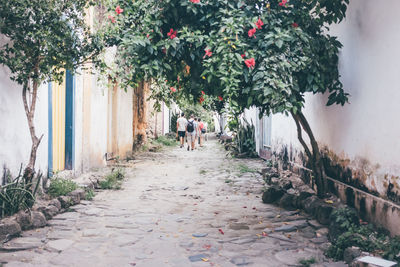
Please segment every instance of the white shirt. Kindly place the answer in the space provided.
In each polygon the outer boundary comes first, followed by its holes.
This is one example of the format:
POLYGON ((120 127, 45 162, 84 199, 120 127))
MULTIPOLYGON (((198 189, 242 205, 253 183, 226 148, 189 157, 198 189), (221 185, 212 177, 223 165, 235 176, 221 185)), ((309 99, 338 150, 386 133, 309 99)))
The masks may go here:
POLYGON ((178 129, 176 130, 181 131, 186 131, 186 126, 188 122, 187 122, 186 118, 182 117, 180 117, 180 119, 179 117, 177 121, 178 125, 178 129))

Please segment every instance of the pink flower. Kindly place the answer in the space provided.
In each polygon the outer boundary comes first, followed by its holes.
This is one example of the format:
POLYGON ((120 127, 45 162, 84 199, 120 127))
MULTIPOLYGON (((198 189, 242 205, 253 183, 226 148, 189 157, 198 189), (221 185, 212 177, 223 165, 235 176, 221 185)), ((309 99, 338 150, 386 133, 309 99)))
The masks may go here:
POLYGON ((116 21, 114 17, 110 15, 109 14, 108 19, 110 19, 112 23, 115 23, 116 21))
POLYGON ((174 87, 170 87, 170 89, 172 93, 176 92, 176 89, 174 87))
POLYGON ((249 58, 251 59, 248 59, 244 61, 247 67, 250 68, 254 68, 255 64, 255 59, 253 58, 249 58))
POLYGON ((293 24, 292 22, 292 27, 297 28, 299 26, 295 21, 293 24))
POLYGON ((243 54, 240 56, 244 59, 246 56, 247 55, 243 54))
POLYGON ((200 94, 205 95, 205 92, 203 91, 200 92, 202 93, 200 94))
POLYGON ((261 29, 264 24, 260 18, 259 18, 257 22, 255 23, 258 29, 261 29))
POLYGON ((190 0, 190 2, 195 3, 200 3, 200 0, 190 0))
POLYGON ((117 6, 115 10, 115 11, 119 16, 122 12, 123 14, 123 9, 120 8, 120 6, 117 6))
POLYGON ((166 34, 171 38, 169 39, 174 39, 176 37, 177 33, 177 31, 175 31, 171 28, 169 32, 166 34))
POLYGON ((287 0, 282 0, 279 4, 279 6, 285 6, 287 2, 287 0))
POLYGON ((205 49, 204 52, 205 50, 205 55, 202 57, 205 58, 206 56, 211 57, 212 55, 212 53, 210 49, 205 49))
POLYGON ((255 34, 256 32, 256 28, 252 28, 254 29, 250 29, 248 32, 248 36, 251 37, 253 37, 253 35, 255 39, 256 38, 255 34))
POLYGON ((221 101, 223 101, 223 98, 220 96, 218 96, 218 99, 221 101))

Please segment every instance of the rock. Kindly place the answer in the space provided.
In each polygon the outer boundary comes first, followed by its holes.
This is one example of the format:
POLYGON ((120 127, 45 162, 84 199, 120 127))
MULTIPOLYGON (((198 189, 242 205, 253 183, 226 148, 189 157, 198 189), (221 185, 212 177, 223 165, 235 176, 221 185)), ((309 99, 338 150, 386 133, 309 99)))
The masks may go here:
POLYGON ((237 265, 237 266, 241 266, 248 265, 252 263, 250 259, 251 258, 240 256, 236 257, 235 257, 230 260, 231 263, 237 265))
POLYGON ((46 227, 47 221, 44 215, 40 212, 36 211, 32 211, 31 215, 32 217, 32 226, 35 228, 44 227, 45 225, 46 227))
POLYGON ((323 225, 328 225, 330 222, 330 217, 334 209, 334 206, 328 204, 320 203, 321 204, 317 206, 315 214, 316 218, 317 221, 323 225))
POLYGON ((62 207, 61 206, 61 205, 60 201, 56 199, 52 199, 49 203, 49 205, 55 206, 59 211, 62 207))
POLYGON ((320 202, 320 199, 316 196, 312 196, 307 198, 302 202, 302 206, 303 206, 305 211, 309 214, 314 215, 319 202, 320 202))
POLYGON ((80 202, 80 200, 85 198, 85 191, 82 189, 78 189, 76 190, 75 190, 69 193, 68 196, 70 197, 73 204, 74 205, 79 204, 80 202))
POLYGON ((58 198, 58 199, 60 203, 62 208, 65 209, 71 206, 73 202, 72 203, 71 197, 67 196, 61 196, 59 197, 58 198))
POLYGON ((281 188, 277 186, 271 186, 265 190, 262 196, 263 203, 273 203, 278 201, 284 194, 284 190, 281 188))
POLYGON ((281 187, 285 190, 289 190, 289 189, 293 188, 292 182, 290 181, 291 180, 281 179, 279 183, 280 187, 281 187))
POLYGON ((354 247, 349 247, 344 250, 343 257, 344 261, 348 264, 350 264, 356 258, 360 256, 362 251, 361 252, 360 248, 356 247, 352 246, 354 247))
POLYGON ((53 217, 58 214, 59 210, 56 206, 50 205, 48 206, 42 210, 42 212, 47 220, 49 220, 53 217))
POLYGON ((16 219, 22 230, 26 230, 31 228, 32 226, 32 221, 31 214, 28 212, 23 211, 19 211, 16 216, 16 219))
POLYGON ((304 191, 301 191, 297 199, 297 203, 296 204, 297 208, 304 209, 304 200, 312 196, 312 193, 304 191))
POLYGON ((282 198, 281 198, 279 202, 279 206, 285 209, 290 210, 296 210, 296 206, 294 204, 296 201, 296 196, 293 194, 291 194, 285 193, 282 198))
POLYGON ((21 232, 21 228, 17 221, 15 217, 9 217, 11 218, 6 218, 0 221, 0 240, 4 240, 10 237, 18 236, 21 232))
POLYGON ((195 262, 202 261, 202 259, 207 259, 208 257, 208 255, 204 254, 196 254, 198 255, 189 256, 189 260, 192 262, 195 262))

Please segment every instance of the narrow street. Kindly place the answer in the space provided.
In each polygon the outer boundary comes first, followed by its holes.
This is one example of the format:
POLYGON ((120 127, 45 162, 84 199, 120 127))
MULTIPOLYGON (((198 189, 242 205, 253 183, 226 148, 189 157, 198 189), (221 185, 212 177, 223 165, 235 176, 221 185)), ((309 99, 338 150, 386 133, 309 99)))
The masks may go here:
POLYGON ((188 266, 301 266, 300 259, 315 259, 319 266, 326 266, 322 250, 326 241, 327 228, 321 228, 305 215, 283 210, 276 206, 263 204, 261 200, 263 184, 260 172, 264 162, 259 159, 232 159, 225 157, 225 150, 215 141, 208 141, 205 147, 192 152, 176 147, 157 153, 146 153, 132 162, 132 167, 126 169, 126 178, 121 190, 98 192, 93 201, 85 201, 74 207, 72 211, 61 214, 52 219, 45 228, 24 232, 22 237, 9 241, 10 246, 26 248, 20 251, 0 251, 0 261, 7 266, 173 266, 181 267, 188 266))

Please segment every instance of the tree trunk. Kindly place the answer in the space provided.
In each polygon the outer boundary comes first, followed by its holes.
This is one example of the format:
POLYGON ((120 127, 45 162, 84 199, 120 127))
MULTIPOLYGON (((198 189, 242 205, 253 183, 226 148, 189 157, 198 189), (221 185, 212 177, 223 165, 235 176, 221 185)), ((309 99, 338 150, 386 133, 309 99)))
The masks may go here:
POLYGON ((150 85, 149 82, 142 81, 134 90, 133 101, 133 135, 134 145, 133 149, 135 150, 143 144, 147 142, 147 136, 146 132, 147 126, 147 97, 150 85))
POLYGON ((43 135, 39 139, 36 135, 34 121, 34 117, 36 105, 38 89, 39 84, 35 79, 32 83, 32 95, 28 98, 29 91, 31 80, 24 84, 22 94, 25 112, 27 117, 29 129, 32 141, 32 143, 30 155, 29 162, 24 171, 25 183, 31 183, 35 173, 35 167, 37 152, 39 146, 43 135))
POLYGON ((297 113, 290 112, 296 124, 298 136, 300 142, 304 148, 312 168, 314 177, 315 183, 317 187, 317 193, 318 197, 323 198, 326 192, 326 180, 325 173, 318 144, 314 136, 310 126, 307 120, 302 112, 298 111, 297 113), (311 151, 310 149, 304 140, 302 136, 302 129, 306 132, 309 138, 311 146, 311 151))

